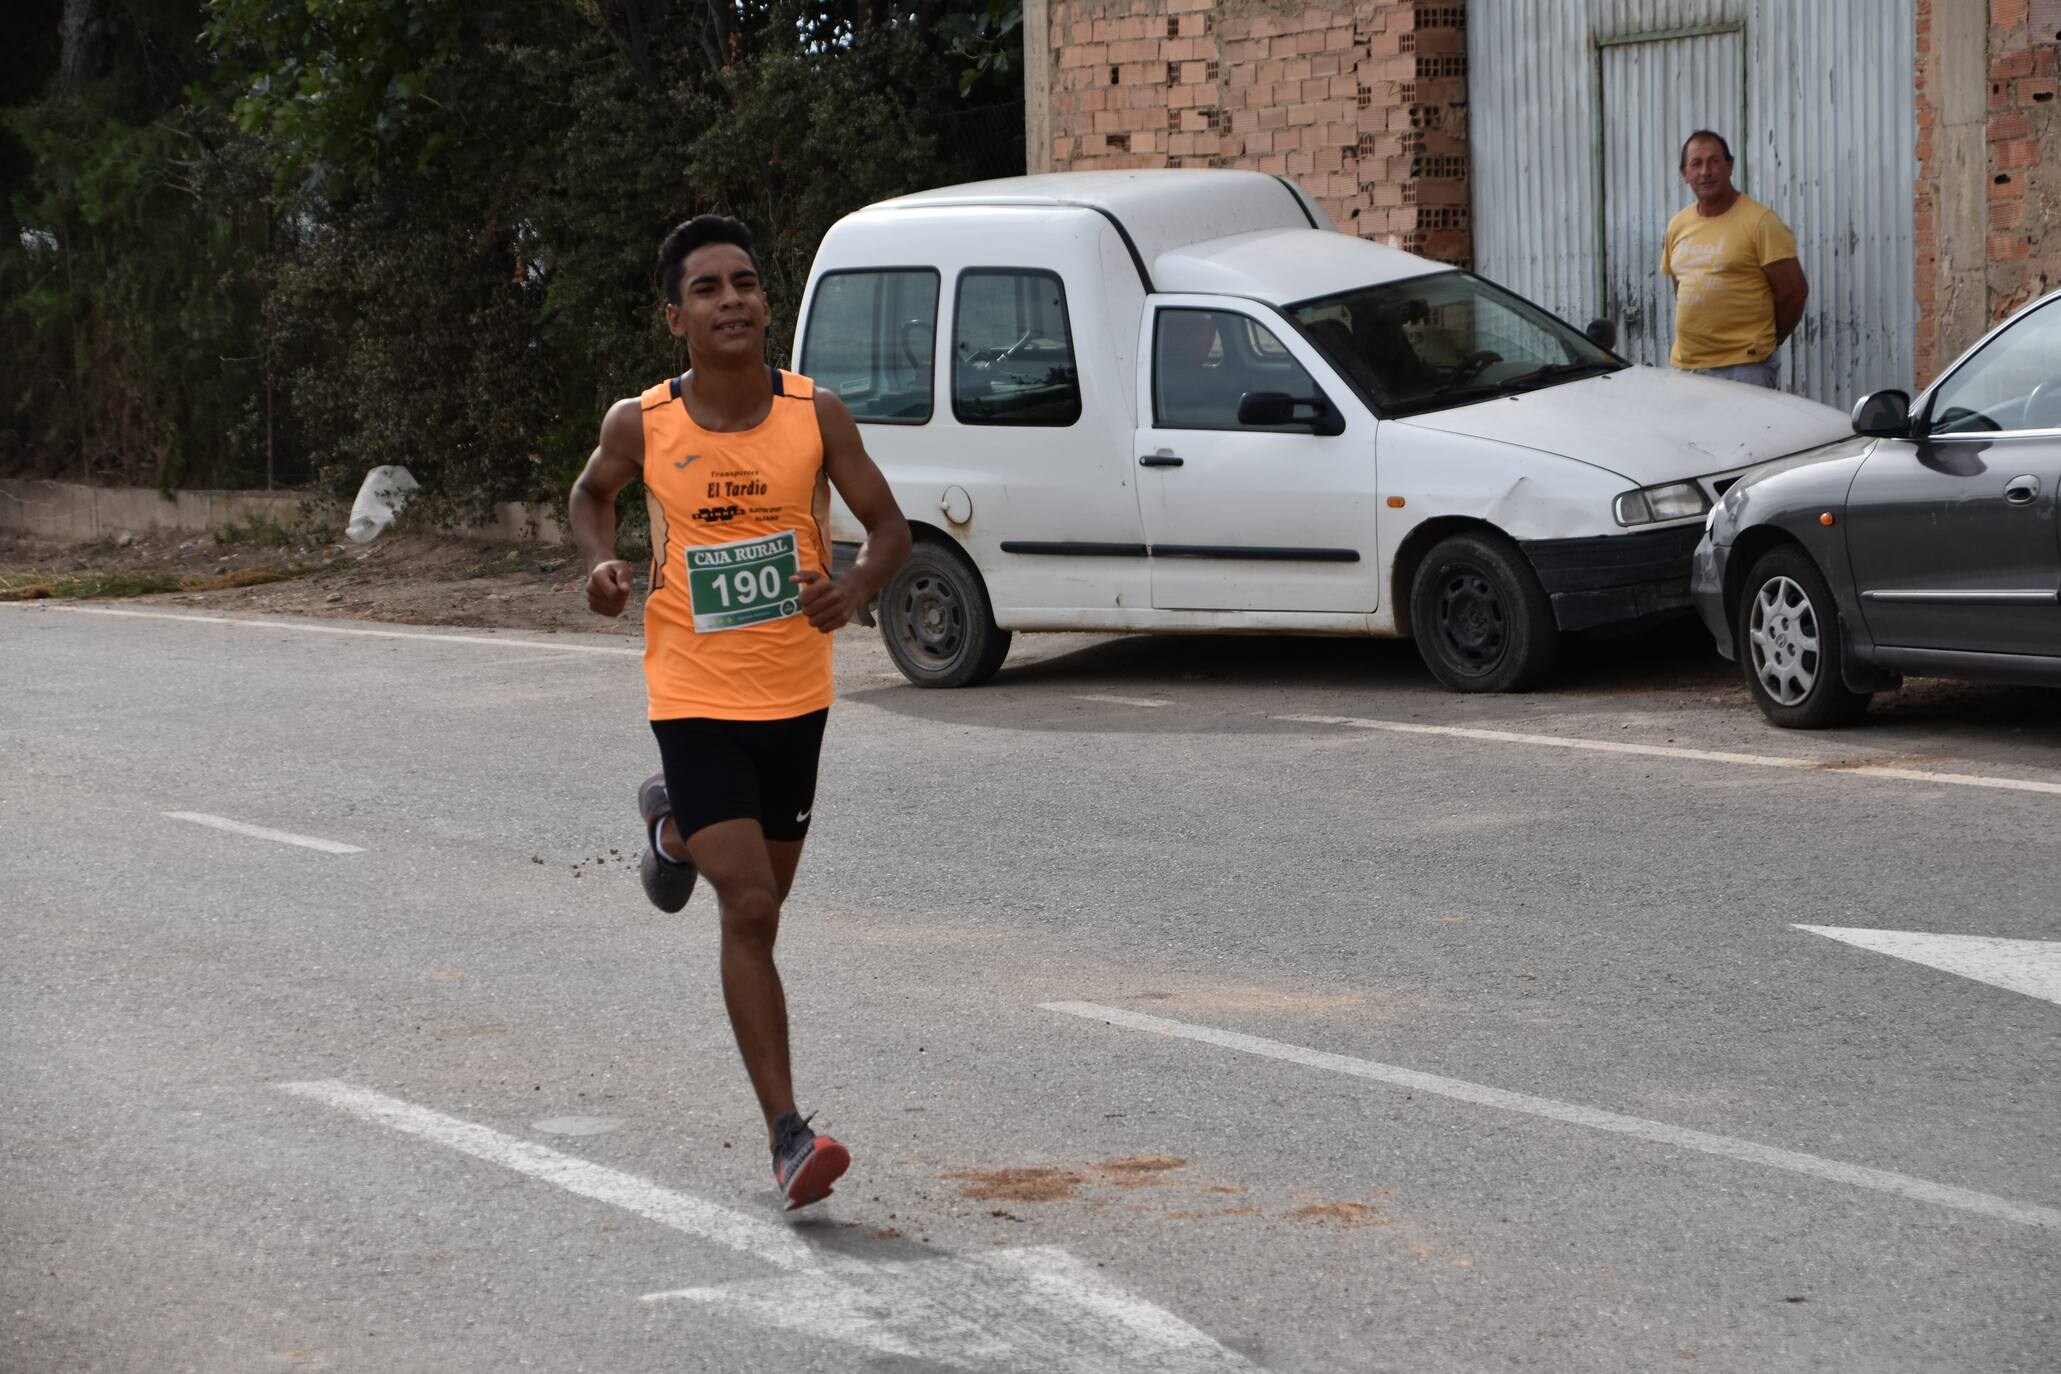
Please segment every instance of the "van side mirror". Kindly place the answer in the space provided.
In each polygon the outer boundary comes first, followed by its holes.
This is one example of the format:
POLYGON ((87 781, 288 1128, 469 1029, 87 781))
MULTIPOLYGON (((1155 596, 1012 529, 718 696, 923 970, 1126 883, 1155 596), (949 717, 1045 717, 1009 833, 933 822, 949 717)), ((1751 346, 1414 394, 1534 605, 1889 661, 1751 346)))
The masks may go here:
POLYGON ((1889 389, 1871 393, 1861 398, 1852 411, 1852 426, 1856 434, 1869 437, 1908 439, 1911 433, 1910 396, 1901 390, 1889 389))
POLYGON ((1327 400, 1321 396, 1295 397, 1279 392, 1254 392, 1242 394, 1236 417, 1240 425, 1263 427, 1306 425, 1313 434, 1331 436, 1343 433, 1345 426, 1342 418, 1327 400))
POLYGON ((1617 331, 1614 322, 1606 318, 1598 317, 1590 321, 1584 328, 1584 334, 1591 342, 1608 351, 1614 351, 1617 343, 1617 331))

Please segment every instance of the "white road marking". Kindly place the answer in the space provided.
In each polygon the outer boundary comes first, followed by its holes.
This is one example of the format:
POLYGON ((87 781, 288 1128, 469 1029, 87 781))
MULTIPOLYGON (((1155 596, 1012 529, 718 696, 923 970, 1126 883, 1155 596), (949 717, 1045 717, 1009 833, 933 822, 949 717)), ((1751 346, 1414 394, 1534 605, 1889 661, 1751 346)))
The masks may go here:
POLYGON ((1776 1168, 2025 1225, 2061 1230, 2061 1209, 2020 1203, 1988 1194, 1905 1175, 1526 1094, 1243 1034, 1089 1003, 1059 1002, 1040 1004, 1043 1009, 1375 1081, 1430 1094, 1776 1168))
POLYGON ((1977 787, 2061 795, 2061 783, 1987 775, 1941 772, 1862 764, 1849 765, 1836 761, 1579 738, 1470 727, 1444 726, 1337 716, 1297 714, 1269 716, 1273 721, 1340 726, 1364 730, 1461 738, 1481 741, 1803 771, 1818 771, 1841 776, 1860 776, 1946 785, 1977 787))
POLYGON ((300 623, 232 617, 77 606, 49 606, 48 602, 23 603, 71 613, 214 624, 253 629, 264 629, 348 636, 550 650, 553 654, 590 654, 643 657, 643 648, 550 643, 543 641, 415 631, 393 631, 310 623, 300 623))
POLYGON ((339 1081, 284 1083, 282 1089, 365 1119, 554 1184, 576 1194, 607 1203, 783 1269, 802 1272, 816 1267, 816 1257, 802 1239, 789 1229, 494 1130, 339 1081))
POLYGON ((610 1204, 786 1271, 790 1277, 646 1294, 647 1301, 680 1300, 729 1309, 768 1325, 954 1368, 1016 1371, 1020 1374, 1232 1374, 1251 1365, 1170 1313, 1115 1288, 1064 1251, 1049 1247, 913 1262, 870 1263, 819 1252, 791 1229, 500 1132, 343 1082, 331 1080, 281 1084, 283 1090, 610 1204))
POLYGON ((1795 928, 1891 956, 1915 962, 1999 987, 2061 1004, 2061 942, 1852 928, 1838 928, 1797 924, 1795 928))
POLYGON ((1174 704, 1170 700, 1102 694, 1075 694, 1075 699, 1090 702, 1145 708, 1160 708, 1174 704))
POLYGON ((313 849, 326 853, 345 854, 366 852, 361 847, 330 840, 260 827, 211 814, 173 811, 161 813, 164 817, 197 824, 241 835, 313 849))
POLYGON ((1246 1361, 1165 1311, 1114 1288, 1082 1262, 1056 1246, 1028 1248, 926 1261, 859 1264, 827 1276, 792 1277, 648 1294, 646 1301, 681 1300, 734 1310, 772 1327, 830 1339, 850 1340, 852 1331, 874 1332, 873 1348, 943 1362, 949 1367, 1069 1374, 1221 1374, 1252 1369, 1246 1361))

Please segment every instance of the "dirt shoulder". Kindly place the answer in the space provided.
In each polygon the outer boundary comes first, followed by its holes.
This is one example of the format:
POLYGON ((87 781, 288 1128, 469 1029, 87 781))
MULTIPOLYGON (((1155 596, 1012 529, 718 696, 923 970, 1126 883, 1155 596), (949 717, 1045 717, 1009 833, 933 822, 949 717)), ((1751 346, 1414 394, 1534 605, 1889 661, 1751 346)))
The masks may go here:
POLYGON ((432 626, 613 634, 641 639, 641 618, 636 601, 621 619, 604 620, 585 609, 581 563, 570 546, 510 545, 423 536, 386 536, 364 547, 343 542, 223 543, 205 535, 148 535, 123 543, 61 544, 0 534, 0 600, 59 598, 192 609, 196 611, 302 615, 432 626))

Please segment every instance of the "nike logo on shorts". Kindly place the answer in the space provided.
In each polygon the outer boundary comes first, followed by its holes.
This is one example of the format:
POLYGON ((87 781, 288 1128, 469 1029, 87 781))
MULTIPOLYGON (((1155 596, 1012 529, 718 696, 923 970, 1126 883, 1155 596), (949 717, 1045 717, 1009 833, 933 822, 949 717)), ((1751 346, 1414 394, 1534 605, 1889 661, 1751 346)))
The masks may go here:
POLYGON ((796 817, 796 823, 806 823, 812 813, 812 809, 799 812, 796 817))

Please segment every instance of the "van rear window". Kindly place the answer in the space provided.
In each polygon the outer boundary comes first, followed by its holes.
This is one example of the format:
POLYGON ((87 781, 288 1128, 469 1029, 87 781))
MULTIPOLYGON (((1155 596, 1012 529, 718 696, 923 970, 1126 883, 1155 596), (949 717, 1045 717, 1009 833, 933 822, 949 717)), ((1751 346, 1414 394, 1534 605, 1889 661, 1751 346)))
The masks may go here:
POLYGON ((930 420, 934 409, 933 362, 935 355, 940 277, 934 269, 883 269, 827 273, 818 283, 811 306, 801 362, 801 372, 840 398, 859 422, 921 424, 930 420))
POLYGON ((959 278, 953 361, 953 411, 959 422, 969 425, 1070 426, 1079 419, 1083 407, 1063 285, 1057 275, 1046 271, 984 268, 965 271, 959 278))

